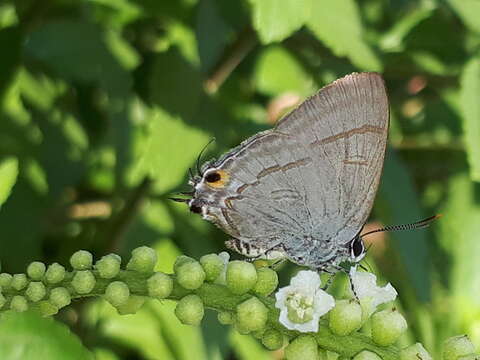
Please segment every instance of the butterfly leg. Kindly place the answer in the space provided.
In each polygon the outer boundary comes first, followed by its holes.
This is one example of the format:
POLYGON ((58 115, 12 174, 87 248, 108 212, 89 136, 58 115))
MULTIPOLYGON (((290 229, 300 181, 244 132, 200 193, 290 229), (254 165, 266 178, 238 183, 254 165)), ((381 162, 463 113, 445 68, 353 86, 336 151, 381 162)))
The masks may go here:
POLYGON ((283 261, 283 248, 277 245, 266 249, 259 246, 254 245, 250 242, 243 241, 239 239, 233 238, 225 242, 226 247, 237 252, 247 257, 249 261, 253 261, 264 258, 267 259, 276 260, 275 265, 279 261, 283 261))

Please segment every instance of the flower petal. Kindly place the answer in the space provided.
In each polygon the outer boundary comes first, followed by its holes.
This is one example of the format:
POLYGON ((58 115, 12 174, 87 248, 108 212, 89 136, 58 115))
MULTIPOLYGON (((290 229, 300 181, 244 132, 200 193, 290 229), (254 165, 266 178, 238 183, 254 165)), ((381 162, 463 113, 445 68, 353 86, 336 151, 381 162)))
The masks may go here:
POLYGON ((397 292, 390 283, 389 283, 383 287, 379 287, 377 284, 377 278, 374 274, 367 272, 358 272, 356 266, 352 266, 350 270, 350 278, 353 284, 353 288, 355 289, 355 292, 359 299, 370 298, 372 299, 372 306, 375 307, 381 304, 392 301, 395 299, 398 293, 397 292))
POLYGON ((315 309, 315 314, 319 317, 320 317, 329 312, 335 305, 335 299, 329 294, 323 290, 319 289, 316 294, 315 297, 314 305, 315 309))
POLYGON ((314 271, 308 270, 303 270, 298 272, 296 276, 291 279, 290 284, 292 286, 303 289, 316 289, 320 287, 321 283, 320 277, 318 273, 314 271))

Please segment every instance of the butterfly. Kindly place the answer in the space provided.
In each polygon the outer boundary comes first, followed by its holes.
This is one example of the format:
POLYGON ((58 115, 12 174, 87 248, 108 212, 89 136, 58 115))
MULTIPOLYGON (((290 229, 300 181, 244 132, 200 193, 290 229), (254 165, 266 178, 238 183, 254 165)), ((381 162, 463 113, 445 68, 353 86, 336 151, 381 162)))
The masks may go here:
POLYGON ((371 211, 380 180, 385 156, 389 123, 389 107, 386 89, 382 77, 376 73, 353 73, 325 86, 279 121, 274 128, 254 135, 216 160, 205 163, 198 174, 191 177, 189 183, 193 187, 190 199, 174 199, 188 204, 190 210, 215 224, 232 237, 225 244, 230 248, 248 257, 286 258, 297 264, 322 271, 333 272, 340 270, 343 262, 355 264, 362 260, 366 252, 360 233, 371 211))

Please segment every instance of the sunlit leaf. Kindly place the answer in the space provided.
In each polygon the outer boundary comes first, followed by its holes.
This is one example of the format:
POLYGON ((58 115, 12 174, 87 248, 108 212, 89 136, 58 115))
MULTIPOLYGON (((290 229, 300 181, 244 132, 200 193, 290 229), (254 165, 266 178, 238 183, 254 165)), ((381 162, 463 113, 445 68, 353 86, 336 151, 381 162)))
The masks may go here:
POLYGON ((363 38, 363 27, 358 7, 354 0, 327 0, 323 1, 315 1, 311 13, 311 17, 307 20, 307 25, 318 39, 331 49, 335 55, 348 58, 354 65, 363 70, 374 71, 381 71, 383 66, 377 56, 363 38))
POLYGON ((303 26, 310 15, 312 10, 312 0, 249 0, 252 6, 253 25, 259 35, 260 39, 264 44, 268 43, 280 41, 288 37, 302 26, 303 26))
POLYGON ((465 24, 468 27, 475 32, 480 33, 480 23, 479 19, 480 15, 480 1, 476 0, 448 0, 448 2, 465 24))
POLYGON ((480 148, 479 144, 480 138, 480 104, 479 100, 480 88, 480 56, 475 56, 464 68, 461 78, 461 105, 463 116, 463 127, 465 140, 470 168, 470 175, 474 181, 480 181, 480 148))
POLYGON ((66 326, 51 319, 43 318, 36 314, 30 313, 4 313, 0 319, 0 358, 3 360, 38 360, 39 358, 53 360, 93 360, 93 356, 84 348, 78 338, 72 334, 66 326))
POLYGON ((451 256, 451 265, 450 285, 455 302, 451 305, 452 317, 458 327, 461 323, 468 324, 472 313, 478 313, 480 309, 480 299, 477 292, 480 287, 480 274, 477 269, 480 259, 480 242, 477 237, 480 232, 480 207, 476 199, 480 190, 479 184, 471 182, 466 173, 454 176, 448 183, 447 201, 442 211, 444 215, 439 225, 440 242, 451 256))
POLYGON ((286 50, 280 46, 273 46, 265 49, 260 56, 257 62, 255 72, 255 79, 257 90, 266 95, 273 96, 281 94, 285 92, 294 92, 305 96, 313 92, 314 85, 311 76, 309 76, 298 61, 286 50))
POLYGON ((9 196, 16 181, 18 173, 18 162, 16 158, 8 158, 0 162, 0 207, 6 201, 9 196))

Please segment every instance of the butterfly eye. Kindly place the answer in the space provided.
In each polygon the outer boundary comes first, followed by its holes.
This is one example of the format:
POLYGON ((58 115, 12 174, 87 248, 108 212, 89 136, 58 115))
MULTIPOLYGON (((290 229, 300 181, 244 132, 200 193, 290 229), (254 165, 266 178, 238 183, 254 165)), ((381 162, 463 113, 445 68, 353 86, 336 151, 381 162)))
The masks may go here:
POLYGON ((225 187, 227 184, 229 180, 229 175, 226 171, 219 169, 217 170, 211 170, 207 173, 204 175, 204 179, 205 183, 211 187, 220 189, 225 187))
POLYGON ((192 204, 190 207, 190 211, 194 213, 201 214, 202 212, 202 208, 200 206, 194 205, 192 204))
POLYGON ((216 172, 211 172, 205 176, 205 181, 209 183, 214 183, 221 180, 221 176, 220 173, 216 172))
POLYGON ((351 243, 350 247, 351 249, 351 255, 354 260, 358 261, 362 259, 365 253, 365 249, 362 241, 360 237, 356 237, 351 243))

